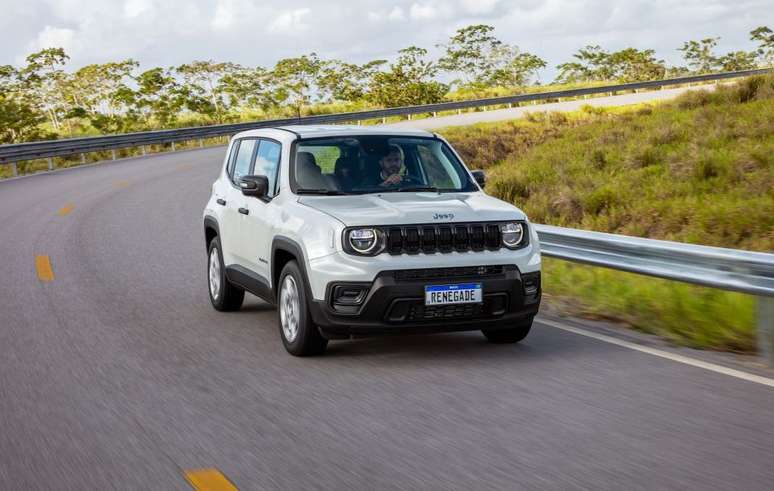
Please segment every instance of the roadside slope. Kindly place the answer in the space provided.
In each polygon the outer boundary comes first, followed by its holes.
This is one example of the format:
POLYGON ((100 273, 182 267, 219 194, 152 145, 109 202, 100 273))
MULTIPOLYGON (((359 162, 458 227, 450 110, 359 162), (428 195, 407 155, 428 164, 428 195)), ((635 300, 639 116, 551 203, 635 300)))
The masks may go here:
MULTIPOLYGON (((774 249, 774 76, 753 78, 711 92, 701 91, 683 95, 673 102, 656 107, 642 107, 617 113, 589 108, 577 115, 533 115, 528 122, 478 126, 471 129, 450 129, 442 132, 465 154, 478 155, 469 165, 486 168, 486 158, 500 163, 491 167, 488 192, 522 207, 534 222, 592 230, 734 248, 765 251, 774 249)), ((546 291, 569 301, 571 311, 626 320, 635 326, 693 346, 749 351, 754 348, 753 300, 748 297, 548 260, 546 272, 546 291)))

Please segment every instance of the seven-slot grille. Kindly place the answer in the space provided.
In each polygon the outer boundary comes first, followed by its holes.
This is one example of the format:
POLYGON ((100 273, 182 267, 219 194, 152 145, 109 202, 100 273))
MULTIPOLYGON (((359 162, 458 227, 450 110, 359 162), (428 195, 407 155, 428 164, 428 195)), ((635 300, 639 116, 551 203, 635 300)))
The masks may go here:
POLYGON ((501 247, 501 235, 499 225, 491 223, 472 223, 468 224, 430 225, 414 225, 391 227, 386 230, 387 236, 387 250, 392 256, 404 253, 415 254, 422 252, 428 254, 439 252, 444 253, 452 252, 481 251, 485 249, 496 250, 501 247))
POLYGON ((397 270, 393 272, 396 281, 442 280, 443 279, 472 277, 476 278, 496 276, 502 275, 505 271, 506 267, 502 265, 484 265, 480 266, 467 266, 436 268, 419 269, 397 270))

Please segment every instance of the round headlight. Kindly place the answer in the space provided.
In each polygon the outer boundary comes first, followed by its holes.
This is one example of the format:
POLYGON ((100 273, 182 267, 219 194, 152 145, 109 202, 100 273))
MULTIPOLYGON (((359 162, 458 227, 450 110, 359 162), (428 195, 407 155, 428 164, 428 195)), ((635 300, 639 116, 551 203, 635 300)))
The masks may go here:
POLYGON ((516 222, 512 222, 501 225, 501 235, 503 244, 507 247, 512 248, 518 247, 521 243, 524 237, 524 229, 523 224, 516 222))
POLYGON ((361 254, 369 254, 374 250, 378 243, 376 230, 372 229, 355 229, 349 232, 349 243, 353 250, 361 254))

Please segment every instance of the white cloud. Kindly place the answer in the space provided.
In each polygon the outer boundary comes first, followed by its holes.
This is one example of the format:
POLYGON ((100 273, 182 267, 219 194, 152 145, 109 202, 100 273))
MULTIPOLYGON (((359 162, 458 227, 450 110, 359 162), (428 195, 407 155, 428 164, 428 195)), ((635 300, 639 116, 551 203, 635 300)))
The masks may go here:
POLYGON ((416 3, 411 5, 409 15, 412 20, 430 20, 435 18, 438 14, 438 10, 433 5, 425 4, 420 4, 416 3))
POLYGON ((150 0, 127 0, 123 7, 124 16, 128 18, 133 18, 151 10, 152 6, 150 0))
POLYGON ((395 6, 389 13, 386 18, 391 21, 400 21, 405 20, 405 15, 403 9, 399 6, 395 6))
POLYGON ((215 29, 222 30, 228 29, 234 23, 235 11, 233 4, 227 1, 221 1, 217 4, 211 24, 215 29))
POLYGON ((32 52, 51 47, 62 47, 68 53, 73 51, 75 42, 75 31, 68 28, 63 28, 46 25, 37 35, 36 39, 31 43, 29 47, 32 52))
POLYGON ((467 13, 476 15, 492 13, 500 3, 500 0, 461 0, 460 3, 463 11, 467 13))
MULTIPOLYGON (((71 57, 69 68, 75 69, 86 64, 135 58, 144 70, 156 66, 175 66, 197 59, 232 61, 247 66, 272 66, 278 59, 316 51, 321 57, 338 58, 360 63, 375 59, 393 59, 399 49, 412 45, 426 47, 434 57, 438 54, 437 44, 446 42, 456 29, 475 23, 492 24, 498 38, 544 58, 551 67, 568 60, 574 51, 587 44, 599 44, 608 49, 620 49, 629 46, 655 49, 659 57, 678 64, 681 54, 675 50, 686 40, 722 36, 717 53, 754 48, 747 33, 760 25, 774 26, 774 11, 769 0, 360 0, 327 0, 323 2, 303 0, 4 0, 0 24, 0 64, 22 64, 29 53, 45 47, 63 46, 71 57), (299 31, 304 35, 288 36, 299 31)), ((550 67, 541 78, 546 82, 554 76, 550 67)))
POLYGON ((307 8, 300 8, 284 12, 275 18, 269 27, 269 31, 275 33, 290 33, 308 30, 310 26, 304 22, 304 18, 311 13, 311 9, 307 8))

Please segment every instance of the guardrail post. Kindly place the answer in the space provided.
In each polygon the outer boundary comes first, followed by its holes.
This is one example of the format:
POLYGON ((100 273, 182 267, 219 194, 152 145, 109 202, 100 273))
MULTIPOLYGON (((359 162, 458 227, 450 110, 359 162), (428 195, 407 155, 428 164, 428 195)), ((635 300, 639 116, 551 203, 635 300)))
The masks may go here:
POLYGON ((382 124, 386 124, 386 117, 382 117, 381 120, 382 124))
POLYGON ((462 109, 457 109, 457 114, 460 115, 462 114, 462 109))
POLYGON ((86 163, 85 154, 86 153, 81 153, 80 156, 80 161, 82 165, 86 163))
POLYGON ((203 139, 199 139, 198 142, 199 142, 199 146, 200 148, 204 148, 204 146, 203 139))
POLYGON ((53 161, 52 157, 48 157, 47 159, 48 165, 48 170, 51 171, 54 169, 53 161))
POLYGON ((774 297, 764 296, 757 297, 757 322, 758 350, 760 354, 768 364, 769 366, 774 367, 774 297))
POLYGON ((508 103, 508 107, 510 110, 513 106, 513 103, 508 103))
POLYGON ((17 162, 13 162, 12 165, 12 169, 13 175, 14 177, 18 177, 18 173, 17 162))
POLYGON ((407 118, 410 122, 412 119, 412 114, 408 114, 407 117, 407 118))
POLYGON ((172 152, 175 152, 176 148, 175 143, 173 140, 171 143, 171 148, 172 152))
POLYGON ((437 112, 435 111, 433 111, 433 117, 437 117, 437 112))
POLYGON ((145 145, 141 145, 141 152, 142 156, 145 156, 146 154, 146 147, 145 145))
POLYGON ((116 159, 116 154, 115 149, 111 149, 111 157, 114 162, 116 159))

